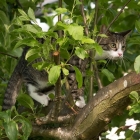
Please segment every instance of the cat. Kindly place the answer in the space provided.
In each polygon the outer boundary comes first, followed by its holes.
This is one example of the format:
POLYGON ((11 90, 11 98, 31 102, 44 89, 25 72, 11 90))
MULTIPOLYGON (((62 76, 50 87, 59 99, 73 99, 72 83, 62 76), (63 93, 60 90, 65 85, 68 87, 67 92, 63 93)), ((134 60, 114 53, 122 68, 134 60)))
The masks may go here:
MULTIPOLYGON (((48 78, 48 74, 44 71, 39 71, 33 68, 31 64, 28 64, 28 63, 25 59, 26 54, 29 49, 29 47, 24 47, 22 55, 16 67, 15 68, 13 73, 9 81, 5 92, 3 104, 2 109, 5 110, 10 109, 15 103, 16 102, 16 98, 18 94, 22 84, 23 81, 27 87, 30 96, 35 100, 44 106, 48 106, 49 101, 50 99, 49 94, 55 94, 53 85, 47 85, 48 78)), ((115 60, 124 58, 123 57, 123 52, 124 54, 126 44, 125 43, 126 36, 130 33, 130 30, 127 31, 118 33, 114 33, 109 31, 105 34, 109 37, 104 38, 98 37, 99 43, 102 46, 103 50, 103 54, 101 55, 95 54, 95 60, 106 59, 110 59, 115 60)), ((79 108, 83 108, 86 104, 83 96, 84 88, 78 89, 77 83, 76 83, 73 88, 71 92, 73 95, 75 103, 79 108)), ((76 65, 82 72, 85 72, 86 66, 86 64, 90 61, 87 59, 83 60, 77 57, 78 56, 74 56, 67 62, 72 65, 76 65)), ((70 68, 69 71, 68 80, 70 87, 71 87, 74 82, 76 78, 74 70, 70 68)), ((100 32, 101 33, 105 33, 106 27, 102 25, 100 32)))

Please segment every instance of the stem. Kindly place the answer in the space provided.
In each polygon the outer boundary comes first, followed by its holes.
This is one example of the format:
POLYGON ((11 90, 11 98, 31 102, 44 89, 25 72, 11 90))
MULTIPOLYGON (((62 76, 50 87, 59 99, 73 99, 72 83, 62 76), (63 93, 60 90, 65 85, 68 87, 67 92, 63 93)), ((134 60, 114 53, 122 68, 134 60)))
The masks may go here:
POLYGON ((103 88, 103 86, 101 80, 100 80, 98 71, 97 64, 95 63, 94 67, 96 82, 97 80, 98 87, 99 89, 103 88))
POLYGON ((123 11, 126 5, 128 5, 128 3, 132 0, 128 0, 123 6, 119 12, 116 16, 111 22, 107 28, 105 33, 108 31, 111 26, 116 20, 123 11))
MULTIPOLYGON (((86 36, 88 36, 89 33, 88 28, 86 21, 87 21, 86 18, 84 11, 83 0, 81 0, 81 4, 82 3, 80 7, 83 18, 85 28, 84 28, 86 36)), ((90 77, 90 81, 89 90, 90 88, 88 96, 88 101, 92 98, 93 90, 93 76, 90 77)), ((90 71, 93 71, 94 70, 92 62, 93 62, 93 56, 94 52, 92 49, 89 53, 90 58, 89 62, 90 60, 90 71)))
MULTIPOLYGON (((60 111, 61 101, 61 77, 60 75, 55 85, 55 102, 52 110, 51 117, 55 119, 56 119, 60 111)), ((54 59, 54 61, 56 65, 59 65, 60 63, 60 55, 58 51, 56 51, 53 53, 54 59)))
MULTIPOLYGON (((94 68, 93 68, 95 72, 95 77, 99 88, 100 90, 103 86, 99 76, 98 70, 96 62, 94 64, 94 68)), ((94 28, 96 26, 97 22, 98 8, 98 0, 95 0, 95 10, 94 23, 94 28)), ((97 37, 96 40, 97 42, 97 37)))
MULTIPOLYGON (((61 75, 60 75, 55 85, 55 102, 53 107, 51 116, 52 118, 57 119, 59 113, 61 108, 60 105, 61 107, 61 75)), ((58 44, 56 47, 56 50, 53 54, 54 57, 54 61, 56 65, 60 65, 60 54, 59 50, 60 46, 58 44)), ((59 0, 58 3, 58 7, 62 7, 62 0, 59 0)), ((62 30, 59 30, 58 33, 59 37, 62 37, 62 30)), ((58 17, 58 21, 61 21, 61 13, 58 17)))
POLYGON ((98 9, 98 0, 95 0, 95 10, 94 21, 93 25, 94 24, 93 28, 96 26, 97 22, 98 9))
POLYGON ((83 19, 85 28, 84 28, 86 36, 88 36, 89 33, 88 28, 86 21, 87 21, 86 18, 84 11, 83 0, 80 0, 82 4, 81 3, 80 8, 82 15, 83 19))

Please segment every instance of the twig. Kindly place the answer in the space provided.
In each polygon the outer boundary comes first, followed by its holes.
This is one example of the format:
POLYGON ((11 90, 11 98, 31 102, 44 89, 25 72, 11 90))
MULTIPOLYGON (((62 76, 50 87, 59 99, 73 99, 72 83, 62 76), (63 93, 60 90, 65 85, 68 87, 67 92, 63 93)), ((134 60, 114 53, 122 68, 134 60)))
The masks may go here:
MULTIPOLYGON (((83 18, 85 29, 84 27, 85 31, 85 33, 87 37, 89 33, 87 23, 86 17, 84 11, 83 0, 81 0, 81 4, 82 3, 80 7, 83 18)), ((88 102, 91 98, 93 93, 93 76, 91 76, 90 79, 90 83, 89 87, 90 85, 89 89, 90 88, 88 96, 88 102)), ((90 70, 93 71, 93 66, 92 61, 93 63, 93 55, 94 53, 92 49, 89 53, 90 58, 89 62, 90 60, 90 70)))
POLYGON ((15 59, 18 59, 18 57, 12 55, 2 52, 0 52, 0 54, 6 55, 11 57, 15 59))
MULTIPOLYGON (((56 119, 60 111, 61 99, 61 77, 60 75, 55 85, 55 101, 52 111, 51 117, 55 119, 56 119)), ((60 55, 58 51, 56 51, 53 53, 54 59, 54 61, 56 65, 59 65, 60 63, 60 55)))
MULTIPOLYGON (((99 88, 100 90, 103 86, 98 73, 98 70, 96 62, 95 61, 94 65, 95 77, 99 88)), ((95 10, 94 23, 94 29, 97 23, 98 7, 98 0, 95 0, 95 10)), ((97 37, 96 40, 97 42, 97 37)), ((91 94, 91 96, 92 96, 92 95, 91 94)))
POLYGON ((88 35, 89 33, 87 23, 86 17, 84 11, 83 0, 80 0, 82 4, 81 3, 80 8, 82 15, 83 19, 85 28, 84 27, 85 33, 88 37, 88 35))
POLYGON ((116 16, 111 22, 108 26, 105 32, 106 34, 107 32, 111 26, 116 20, 123 11, 126 5, 128 5, 128 3, 132 0, 128 0, 124 5, 116 16))
POLYGON ((98 70, 96 62, 94 65, 95 76, 98 86, 99 89, 103 88, 103 86, 101 80, 100 81, 98 70))
POLYGON ((74 108, 66 101, 65 105, 66 104, 75 114, 78 114, 74 108))
POLYGON ((97 19, 98 11, 98 0, 95 0, 95 12, 94 17, 94 21, 93 25, 94 23, 93 27, 94 29, 97 23, 97 19))
MULTIPOLYGON (((58 33, 59 37, 62 37, 63 36, 62 31, 63 30, 59 30, 58 33)), ((59 0, 58 3, 59 7, 62 7, 62 0, 59 0)), ((62 14, 58 15, 58 21, 59 21, 63 20, 61 19, 61 15, 62 14)))

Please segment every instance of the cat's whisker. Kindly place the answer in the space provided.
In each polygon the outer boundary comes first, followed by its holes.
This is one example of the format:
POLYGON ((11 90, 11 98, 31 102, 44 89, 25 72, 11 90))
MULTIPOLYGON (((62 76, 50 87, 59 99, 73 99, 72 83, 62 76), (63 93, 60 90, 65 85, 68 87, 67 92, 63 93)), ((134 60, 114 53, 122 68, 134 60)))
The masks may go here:
POLYGON ((130 62, 130 60, 126 57, 125 56, 122 58, 128 62, 130 62))
POLYGON ((108 56, 107 61, 108 62, 104 65, 107 66, 111 60, 108 56))
POLYGON ((126 65, 123 58, 122 56, 121 61, 124 66, 125 72, 126 70, 126 65))

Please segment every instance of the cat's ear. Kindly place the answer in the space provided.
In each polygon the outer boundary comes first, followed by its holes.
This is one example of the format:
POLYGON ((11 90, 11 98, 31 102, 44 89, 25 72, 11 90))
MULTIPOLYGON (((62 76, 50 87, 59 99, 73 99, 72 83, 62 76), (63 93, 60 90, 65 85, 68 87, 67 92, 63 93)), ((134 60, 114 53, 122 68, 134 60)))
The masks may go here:
POLYGON ((122 32, 118 33, 118 34, 123 36, 124 37, 128 36, 131 32, 133 30, 129 30, 122 32))
POLYGON ((100 33, 104 33, 103 34, 107 31, 107 26, 105 25, 101 25, 100 29, 100 33))

